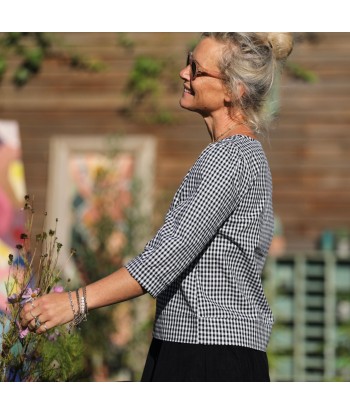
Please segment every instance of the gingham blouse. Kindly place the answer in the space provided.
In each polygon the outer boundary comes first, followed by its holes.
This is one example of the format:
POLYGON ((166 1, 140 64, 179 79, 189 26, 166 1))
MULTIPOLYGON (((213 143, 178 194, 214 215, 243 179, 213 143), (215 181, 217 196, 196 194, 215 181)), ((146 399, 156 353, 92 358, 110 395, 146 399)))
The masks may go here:
POLYGON ((125 265, 128 271, 148 293, 157 298, 153 336, 158 339, 177 342, 244 346, 265 351, 268 343, 273 323, 272 313, 265 297, 261 281, 261 273, 268 251, 273 233, 272 184, 269 166, 260 142, 247 136, 236 135, 208 145, 203 151, 185 177, 175 195, 163 224, 153 239, 148 242, 143 252, 125 265))

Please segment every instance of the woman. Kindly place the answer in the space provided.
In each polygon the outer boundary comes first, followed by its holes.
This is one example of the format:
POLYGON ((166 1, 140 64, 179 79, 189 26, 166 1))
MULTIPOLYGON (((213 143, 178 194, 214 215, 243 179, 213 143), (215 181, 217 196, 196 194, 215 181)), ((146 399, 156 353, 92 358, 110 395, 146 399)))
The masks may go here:
POLYGON ((277 60, 283 61, 292 50, 292 36, 286 33, 204 33, 198 45, 188 56, 187 66, 179 73, 185 85, 179 104, 184 108, 198 113, 204 118, 211 140, 187 174, 175 195, 162 227, 146 246, 143 252, 118 271, 78 291, 80 302, 70 293, 54 293, 39 298, 31 304, 25 306, 21 314, 22 324, 39 333, 70 321, 74 316, 73 324, 79 324, 88 310, 112 304, 139 296, 147 292, 157 299, 157 306, 153 337, 142 378, 143 381, 270 381, 266 350, 274 318, 264 295, 260 276, 273 234, 273 220, 271 179, 268 163, 257 137, 263 129, 264 104, 278 69, 277 60))

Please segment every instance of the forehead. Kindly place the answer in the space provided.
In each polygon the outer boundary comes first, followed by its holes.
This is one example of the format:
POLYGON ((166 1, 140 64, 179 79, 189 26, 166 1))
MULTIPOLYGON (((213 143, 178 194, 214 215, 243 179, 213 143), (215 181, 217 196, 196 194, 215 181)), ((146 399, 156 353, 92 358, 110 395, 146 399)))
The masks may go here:
POLYGON ((219 59, 222 55, 225 45, 223 43, 219 42, 214 39, 210 38, 203 38, 197 45, 193 51, 193 56, 196 61, 201 65, 206 68, 212 68, 217 67, 217 63, 219 59))

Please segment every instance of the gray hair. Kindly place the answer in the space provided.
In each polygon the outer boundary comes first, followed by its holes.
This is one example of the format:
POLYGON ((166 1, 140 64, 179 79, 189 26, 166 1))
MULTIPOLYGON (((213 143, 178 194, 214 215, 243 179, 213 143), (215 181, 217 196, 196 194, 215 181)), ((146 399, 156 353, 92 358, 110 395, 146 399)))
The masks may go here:
POLYGON ((246 122, 251 129, 257 133, 262 135, 266 132, 270 117, 264 110, 264 105, 271 89, 277 72, 281 70, 286 60, 293 48, 293 38, 291 34, 282 32, 261 33, 242 32, 210 33, 206 32, 202 34, 202 38, 209 37, 226 45, 222 57, 218 63, 218 67, 224 76, 226 85, 232 97, 232 107, 240 108, 246 122), (243 96, 239 92, 242 86, 244 91, 243 96))

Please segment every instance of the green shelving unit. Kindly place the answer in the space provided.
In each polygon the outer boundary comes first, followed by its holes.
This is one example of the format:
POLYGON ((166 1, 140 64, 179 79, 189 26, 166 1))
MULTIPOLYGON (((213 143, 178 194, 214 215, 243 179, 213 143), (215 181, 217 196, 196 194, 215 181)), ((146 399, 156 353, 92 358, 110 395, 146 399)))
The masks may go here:
POLYGON ((350 381, 350 258, 340 258, 331 252, 315 252, 315 253, 288 255, 275 258, 269 257, 264 268, 263 279, 264 288, 274 315, 275 321, 268 349, 270 364, 271 381, 350 381))

